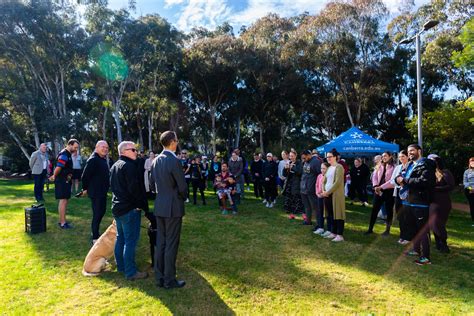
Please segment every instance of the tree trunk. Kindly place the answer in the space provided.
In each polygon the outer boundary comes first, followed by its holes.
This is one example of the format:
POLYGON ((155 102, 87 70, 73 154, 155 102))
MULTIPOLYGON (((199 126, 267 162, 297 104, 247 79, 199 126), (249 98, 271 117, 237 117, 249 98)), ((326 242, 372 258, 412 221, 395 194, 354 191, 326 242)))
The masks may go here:
POLYGON ((263 123, 259 123, 260 141, 260 150, 263 155, 264 153, 263 136, 264 126, 263 128, 263 123))
POLYGON ((147 122, 148 124, 148 146, 149 150, 153 150, 152 139, 153 128, 154 116, 154 112, 150 112, 152 113, 149 113, 147 122))
POLYGON ((213 105, 211 107, 210 105, 211 119, 212 124, 211 129, 211 133, 212 137, 211 141, 212 145, 212 152, 214 156, 216 153, 216 107, 217 106, 213 105))
POLYGON ((106 124, 108 111, 108 107, 105 107, 104 114, 103 114, 102 131, 102 140, 105 140, 106 138, 106 124))
MULTIPOLYGON (((138 113, 137 116, 137 124, 139 135, 140 150, 142 151, 144 150, 144 146, 143 129, 141 123, 141 117, 138 113)), ((148 150, 151 150, 149 147, 148 150)))
POLYGON ((240 115, 238 115, 236 125, 236 136, 234 144, 234 148, 239 148, 240 140, 241 129, 240 126, 241 119, 240 115))
POLYGON ((115 128, 117 128, 117 142, 120 144, 122 141, 122 127, 120 121, 120 113, 118 109, 116 107, 115 109, 112 113, 115 123, 115 128))
MULTIPOLYGON (((29 161, 30 158, 30 154, 29 156, 28 152, 21 142, 19 138, 14 131, 10 129, 8 125, 6 123, 2 122, 3 124, 7 129, 10 135, 15 142, 19 147, 24 155, 29 161)), ((39 146, 38 147, 39 149, 39 146)))

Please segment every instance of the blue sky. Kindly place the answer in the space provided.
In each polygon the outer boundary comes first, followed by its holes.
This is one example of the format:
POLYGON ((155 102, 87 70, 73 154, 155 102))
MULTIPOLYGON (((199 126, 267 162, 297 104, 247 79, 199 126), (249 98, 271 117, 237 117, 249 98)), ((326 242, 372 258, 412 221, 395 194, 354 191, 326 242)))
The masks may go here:
MULTIPOLYGON (((136 15, 144 15, 152 13, 156 13, 165 18, 176 27, 180 30, 187 32, 192 28, 197 26, 201 26, 212 29, 226 21, 231 23, 237 33, 241 25, 249 25, 259 18, 264 16, 269 13, 276 13, 285 17, 294 16, 307 11, 311 14, 317 13, 324 7, 328 0, 136 0, 136 15)), ((392 15, 396 15, 398 6, 403 0, 384 0, 392 15)), ((109 8, 118 9, 127 6, 129 0, 109 0, 109 8)), ((429 2, 428 0, 415 0, 416 6, 429 2)))

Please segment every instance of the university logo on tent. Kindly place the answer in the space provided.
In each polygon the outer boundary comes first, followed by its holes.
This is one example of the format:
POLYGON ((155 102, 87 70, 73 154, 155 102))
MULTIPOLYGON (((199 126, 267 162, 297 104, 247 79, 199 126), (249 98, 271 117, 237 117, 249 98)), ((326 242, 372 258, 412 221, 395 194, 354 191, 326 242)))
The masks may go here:
POLYGON ((354 139, 359 139, 357 138, 361 139, 363 136, 363 134, 356 132, 353 133, 349 135, 354 139))

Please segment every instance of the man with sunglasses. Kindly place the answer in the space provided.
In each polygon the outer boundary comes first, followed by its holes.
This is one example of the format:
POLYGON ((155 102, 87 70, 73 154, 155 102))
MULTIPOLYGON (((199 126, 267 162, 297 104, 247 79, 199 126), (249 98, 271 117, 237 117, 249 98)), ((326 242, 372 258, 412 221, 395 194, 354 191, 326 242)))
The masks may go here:
POLYGON ((124 273, 128 280, 144 279, 149 275, 145 272, 138 272, 135 260, 135 254, 140 234, 141 215, 141 211, 147 207, 147 201, 143 185, 140 182, 141 177, 137 162, 137 151, 135 147, 135 143, 129 141, 125 141, 118 144, 119 159, 114 164, 111 169, 110 183, 112 192, 112 212, 116 222, 117 230, 117 238, 114 251, 118 271, 124 273))

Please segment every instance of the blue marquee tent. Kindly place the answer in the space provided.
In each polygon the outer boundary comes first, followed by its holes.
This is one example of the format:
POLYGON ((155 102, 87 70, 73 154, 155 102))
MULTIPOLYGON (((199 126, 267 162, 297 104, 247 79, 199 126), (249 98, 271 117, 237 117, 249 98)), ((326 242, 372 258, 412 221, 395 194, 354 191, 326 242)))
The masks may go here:
POLYGON ((395 152, 399 152, 399 145, 385 142, 373 138, 356 127, 353 127, 344 132, 334 139, 327 143, 317 148, 317 151, 321 153, 326 153, 334 148, 343 156, 349 157, 379 154, 386 151, 395 152))

